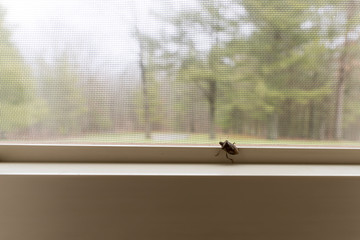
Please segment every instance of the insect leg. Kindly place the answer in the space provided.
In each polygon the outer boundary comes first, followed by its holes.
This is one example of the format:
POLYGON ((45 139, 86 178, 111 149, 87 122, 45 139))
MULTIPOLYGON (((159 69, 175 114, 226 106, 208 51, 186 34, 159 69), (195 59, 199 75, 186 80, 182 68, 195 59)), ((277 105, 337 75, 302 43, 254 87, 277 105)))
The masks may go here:
POLYGON ((221 148, 215 156, 218 156, 220 153, 222 149, 221 148))
POLYGON ((229 153, 226 153, 226 157, 230 160, 231 160, 232 163, 234 163, 234 160, 229 157, 228 154, 229 153))

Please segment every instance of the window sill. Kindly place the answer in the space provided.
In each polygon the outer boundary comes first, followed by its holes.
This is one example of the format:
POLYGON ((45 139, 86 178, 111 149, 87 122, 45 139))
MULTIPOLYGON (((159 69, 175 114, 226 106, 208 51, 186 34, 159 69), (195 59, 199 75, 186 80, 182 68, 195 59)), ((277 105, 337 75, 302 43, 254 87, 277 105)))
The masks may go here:
POLYGON ((96 176, 226 176, 298 176, 302 177, 313 176, 355 177, 360 176, 360 166, 356 165, 308 165, 286 164, 219 164, 135 164, 113 163, 0 163, 0 175, 47 175, 96 176))
MULTIPOLYGON (((221 148, 218 146, 193 146, 133 145, 122 146, 114 145, 55 145, 33 144, 0 144, 0 162, 14 163, 19 162, 26 163, 30 162, 47 163, 64 163, 68 162, 77 163, 141 163, 145 164, 154 163, 161 163, 182 164, 187 163, 229 165, 230 160, 226 159, 224 151, 221 151, 219 156, 215 156, 221 148)), ((239 155, 231 156, 236 163, 245 164, 348 164, 360 164, 360 148, 309 147, 273 146, 239 146, 239 155)))

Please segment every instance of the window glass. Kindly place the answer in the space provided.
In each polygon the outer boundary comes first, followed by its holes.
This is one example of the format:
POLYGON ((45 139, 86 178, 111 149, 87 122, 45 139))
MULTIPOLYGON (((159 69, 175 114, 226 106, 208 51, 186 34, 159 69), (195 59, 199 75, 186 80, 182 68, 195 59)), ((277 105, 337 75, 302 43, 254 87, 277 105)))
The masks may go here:
POLYGON ((360 146, 360 2, 353 0, 181 0, 31 0, 0 0, 0 143, 131 144, 216 144, 225 138, 240 145, 360 146))

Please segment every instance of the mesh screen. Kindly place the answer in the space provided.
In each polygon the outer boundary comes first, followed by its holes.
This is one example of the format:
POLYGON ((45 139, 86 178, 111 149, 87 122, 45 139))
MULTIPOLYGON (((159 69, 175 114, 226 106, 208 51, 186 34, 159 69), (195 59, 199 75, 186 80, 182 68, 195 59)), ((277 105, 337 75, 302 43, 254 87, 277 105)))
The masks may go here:
POLYGON ((10 143, 133 144, 215 144, 226 139, 241 144, 358 146, 360 138, 360 17, 360 4, 358 0, 185 0, 179 1, 143 0, 139 1, 111 0, 36 0, 28 1, 0 0, 0 143, 10 143))

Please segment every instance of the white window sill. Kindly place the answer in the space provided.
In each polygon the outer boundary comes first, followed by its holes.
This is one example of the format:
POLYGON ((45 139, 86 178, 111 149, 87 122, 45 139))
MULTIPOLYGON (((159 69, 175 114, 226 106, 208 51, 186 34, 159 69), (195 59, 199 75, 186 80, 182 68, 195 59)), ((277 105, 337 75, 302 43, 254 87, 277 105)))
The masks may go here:
MULTIPOLYGON (((76 163, 142 163, 147 164, 168 163, 175 164, 179 163, 196 164, 220 164, 216 167, 223 165, 223 169, 228 169, 230 160, 225 157, 225 152, 220 150, 220 155, 216 156, 221 148, 217 146, 167 146, 157 145, 153 146, 141 145, 124 146, 110 145, 55 145, 33 144, 0 144, 0 162, 13 163, 17 162, 27 163, 31 162, 44 163, 65 163, 69 162, 76 163)), ((360 148, 301 147, 249 146, 239 146, 239 154, 231 157, 236 163, 242 164, 346 164, 360 164, 360 148)), ((231 169, 237 169, 233 165, 231 169)), ((203 167, 207 165, 201 165, 203 167)))
POLYGON ((341 177, 352 176, 360 176, 360 165, 318 165, 272 164, 205 164, 135 164, 113 163, 22 163, 0 163, 0 175, 57 175, 112 176, 305 176, 337 176, 341 177))

